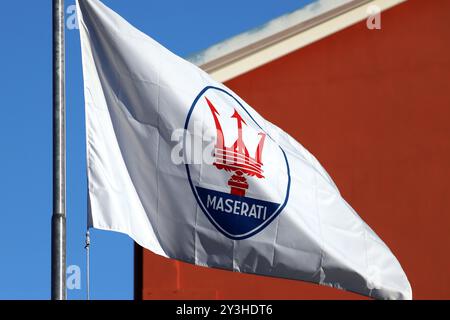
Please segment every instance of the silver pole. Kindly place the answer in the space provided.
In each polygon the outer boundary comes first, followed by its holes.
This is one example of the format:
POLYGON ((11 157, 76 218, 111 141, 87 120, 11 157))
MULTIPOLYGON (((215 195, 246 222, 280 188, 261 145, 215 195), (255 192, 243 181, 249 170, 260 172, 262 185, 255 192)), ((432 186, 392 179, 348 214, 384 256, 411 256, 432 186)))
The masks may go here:
POLYGON ((65 146, 65 65, 64 16, 64 0, 53 0, 53 203, 52 230, 51 293, 52 300, 66 300, 66 194, 66 169, 65 146))

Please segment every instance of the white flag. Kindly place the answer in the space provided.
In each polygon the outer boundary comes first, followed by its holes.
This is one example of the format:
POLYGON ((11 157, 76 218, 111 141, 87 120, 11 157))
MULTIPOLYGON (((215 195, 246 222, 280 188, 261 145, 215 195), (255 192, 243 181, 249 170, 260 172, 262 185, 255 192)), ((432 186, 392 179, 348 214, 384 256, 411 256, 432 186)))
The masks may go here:
POLYGON ((232 91, 195 66, 175 55, 135 28, 97 0, 79 0, 78 7, 83 62, 86 117, 89 202, 89 224, 95 228, 123 232, 131 237, 139 244, 157 254, 199 265, 249 273, 308 281, 343 289, 380 299, 412 299, 411 287, 398 261, 388 248, 342 197, 331 179, 312 154, 286 133, 261 117, 256 111, 232 91))

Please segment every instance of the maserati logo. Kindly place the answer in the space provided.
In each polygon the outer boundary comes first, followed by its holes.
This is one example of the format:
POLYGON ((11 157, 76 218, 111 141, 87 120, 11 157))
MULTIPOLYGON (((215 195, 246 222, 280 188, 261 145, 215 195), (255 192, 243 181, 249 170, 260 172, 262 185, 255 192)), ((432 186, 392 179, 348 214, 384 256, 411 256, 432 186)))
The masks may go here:
POLYGON ((214 165, 220 170, 223 170, 234 173, 228 182, 228 184, 231 188, 230 194, 241 196, 244 196, 249 186, 245 177, 245 175, 252 176, 259 178, 263 178, 262 162, 261 155, 263 150, 266 134, 262 133, 257 134, 261 136, 254 159, 250 156, 249 152, 244 143, 242 126, 245 122, 236 110, 235 108, 231 117, 236 119, 237 125, 237 130, 238 138, 230 147, 226 147, 224 134, 222 128, 218 119, 219 113, 209 99, 205 97, 212 114, 216 128, 217 134, 217 140, 214 153, 215 159, 214 165))
POLYGON ((215 135, 215 141, 212 153, 213 159, 212 164, 204 162, 185 165, 190 184, 199 206, 213 225, 226 236, 232 239, 242 239, 247 238, 261 231, 280 214, 288 200, 290 183, 289 166, 285 153, 256 121, 248 109, 231 94, 221 88, 207 87, 198 95, 193 104, 186 119, 185 130, 191 131, 193 125, 191 119, 202 119, 204 131, 213 131, 215 135))

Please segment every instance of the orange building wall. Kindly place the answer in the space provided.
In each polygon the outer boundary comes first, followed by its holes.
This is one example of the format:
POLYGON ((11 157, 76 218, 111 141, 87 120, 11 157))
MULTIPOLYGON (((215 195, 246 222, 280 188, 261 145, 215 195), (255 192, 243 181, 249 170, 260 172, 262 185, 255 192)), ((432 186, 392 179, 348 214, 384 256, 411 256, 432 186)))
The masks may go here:
MULTIPOLYGON (((387 244, 398 258, 411 282, 415 299, 450 299, 450 0, 410 0, 382 13, 382 30, 367 30, 364 21, 230 81, 226 84, 269 120, 282 128, 298 140, 316 156, 334 179, 344 197, 387 244)), ((354 299, 359 295, 308 283, 241 274, 198 267, 158 257, 138 247, 136 265, 136 280, 137 298, 152 299, 354 299)))

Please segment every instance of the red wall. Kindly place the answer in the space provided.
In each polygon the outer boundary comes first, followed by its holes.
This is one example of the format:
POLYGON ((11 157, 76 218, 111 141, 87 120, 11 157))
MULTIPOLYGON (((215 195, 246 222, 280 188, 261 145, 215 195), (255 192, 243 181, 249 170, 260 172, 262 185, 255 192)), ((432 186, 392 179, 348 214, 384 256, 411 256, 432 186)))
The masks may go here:
MULTIPOLYGON (((226 83, 266 118, 281 127, 297 139, 316 156, 334 179, 344 197, 387 244, 398 258, 410 280, 415 299, 450 298, 450 41, 450 0, 410 0, 382 13, 382 30, 368 30, 362 22, 226 83)), ((295 281, 268 278, 197 267, 161 258, 145 251, 142 256, 137 255, 137 296, 147 299, 171 298, 268 299, 356 299, 357 295, 326 287, 295 281)))

